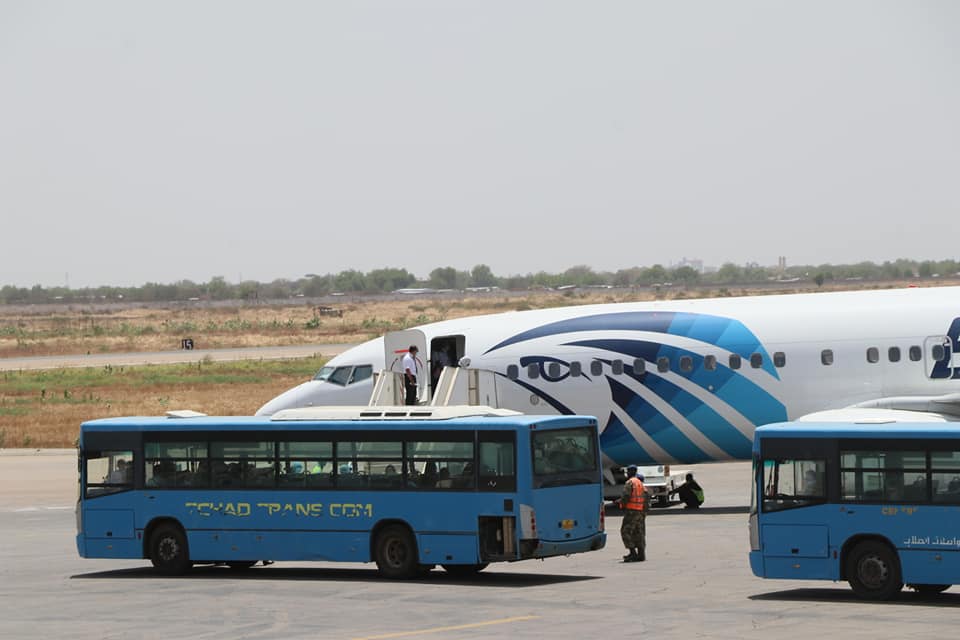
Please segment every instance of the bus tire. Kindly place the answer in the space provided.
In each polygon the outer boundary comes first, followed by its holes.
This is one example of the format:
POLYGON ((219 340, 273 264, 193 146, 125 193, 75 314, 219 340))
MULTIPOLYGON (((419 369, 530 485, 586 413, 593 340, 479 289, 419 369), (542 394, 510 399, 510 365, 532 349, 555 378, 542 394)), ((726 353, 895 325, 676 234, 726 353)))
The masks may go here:
POLYGON ((377 536, 375 546, 375 559, 378 569, 382 575, 389 578, 404 579, 416 576, 419 567, 418 556, 415 539, 407 527, 400 525, 390 525, 381 530, 377 536))
POLYGON ((898 593, 903 587, 899 562, 895 553, 887 544, 874 540, 869 540, 857 544, 849 553, 846 564, 846 576, 851 587, 858 597, 873 600, 886 600, 898 593))
POLYGON ((158 526, 153 532, 150 539, 150 558, 153 565, 159 572, 168 575, 179 575, 184 573, 190 568, 192 564, 189 558, 189 551, 186 536, 182 529, 178 525, 166 523, 158 526))
POLYGON ((487 567, 489 563, 481 563, 479 564, 443 564, 443 569, 452 576, 457 577, 466 577, 477 574, 487 567))

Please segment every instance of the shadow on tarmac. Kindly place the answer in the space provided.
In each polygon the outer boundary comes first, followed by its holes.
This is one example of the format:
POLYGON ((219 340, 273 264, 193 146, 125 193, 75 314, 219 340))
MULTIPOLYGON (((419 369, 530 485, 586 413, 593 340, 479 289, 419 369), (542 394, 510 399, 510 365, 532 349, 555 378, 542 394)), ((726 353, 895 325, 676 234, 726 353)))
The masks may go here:
MULTIPOLYGON (((748 596, 752 601, 808 602, 839 603, 847 602, 858 605, 871 604, 875 602, 858 598, 852 590, 836 588, 801 588, 748 596)), ((954 607, 960 607, 960 593, 921 594, 906 588, 890 600, 876 602, 876 604, 889 605, 954 607)))
POLYGON ((70 579, 110 579, 159 579, 182 580, 226 579, 235 580, 361 582, 376 582, 430 584, 448 584, 481 587, 508 587, 513 588, 534 587, 599 579, 603 576, 563 575, 546 575, 542 574, 483 572, 467 577, 456 577, 440 569, 436 569, 418 578, 398 581, 382 577, 375 568, 367 569, 342 568, 258 567, 242 570, 221 566, 198 566, 181 576, 165 576, 158 573, 151 567, 141 567, 72 575, 70 579))
MULTIPOLYGON (((650 509, 647 513, 647 517, 656 516, 693 516, 699 514, 715 515, 736 514, 746 514, 750 511, 748 506, 701 507, 698 509, 686 509, 681 506, 676 505, 673 507, 655 507, 650 509)), ((621 516, 624 512, 620 509, 609 504, 605 506, 605 516, 621 516)))

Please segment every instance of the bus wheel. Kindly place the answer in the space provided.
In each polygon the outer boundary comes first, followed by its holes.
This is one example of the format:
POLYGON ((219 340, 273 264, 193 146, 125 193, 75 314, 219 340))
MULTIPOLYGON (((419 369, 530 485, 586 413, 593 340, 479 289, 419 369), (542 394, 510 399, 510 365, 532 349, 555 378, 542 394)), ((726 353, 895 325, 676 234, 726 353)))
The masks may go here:
POLYGON ((907 586, 921 594, 930 595, 937 594, 947 590, 952 585, 946 584, 911 584, 907 586))
POLYGON ((489 563, 481 563, 479 564, 446 564, 442 565, 445 571, 455 577, 466 577, 478 573, 487 567, 489 563))
POLYGON ((244 570, 249 569, 256 565, 257 561, 233 561, 231 562, 227 562, 227 566, 232 569, 237 570, 244 570))
POLYGON ((419 567, 415 539, 407 528, 399 525, 392 525, 383 529, 377 537, 375 547, 375 558, 377 566, 381 574, 389 578, 409 578, 416 574, 419 567))
POLYGON ((890 598, 902 589, 901 573, 897 557, 887 544, 875 541, 866 541, 856 545, 849 554, 847 561, 846 574, 850 585, 855 593, 860 597, 873 600, 882 600, 890 598))
POLYGON ((176 575, 184 573, 191 565, 186 537, 184 533, 180 527, 172 524, 162 524, 151 535, 150 550, 150 558, 154 567, 162 573, 168 575, 176 575))

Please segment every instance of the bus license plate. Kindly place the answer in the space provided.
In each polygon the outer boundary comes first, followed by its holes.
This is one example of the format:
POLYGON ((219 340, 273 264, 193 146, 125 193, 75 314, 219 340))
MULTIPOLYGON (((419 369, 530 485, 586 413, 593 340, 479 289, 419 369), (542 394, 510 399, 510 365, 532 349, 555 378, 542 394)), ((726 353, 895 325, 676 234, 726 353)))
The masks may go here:
POLYGON ((565 530, 572 530, 575 525, 575 521, 572 519, 566 519, 561 521, 561 528, 565 530))

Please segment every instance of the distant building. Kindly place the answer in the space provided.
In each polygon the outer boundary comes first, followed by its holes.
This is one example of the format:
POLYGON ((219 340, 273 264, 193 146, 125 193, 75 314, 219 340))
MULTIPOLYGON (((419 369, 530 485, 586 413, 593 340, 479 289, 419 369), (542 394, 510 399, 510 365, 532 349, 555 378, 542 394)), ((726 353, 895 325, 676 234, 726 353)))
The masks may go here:
POLYGON ((699 259, 690 259, 683 257, 679 262, 671 265, 674 269, 686 266, 692 268, 699 273, 704 273, 703 261, 699 259))

